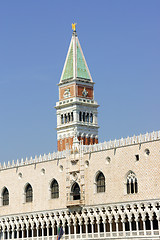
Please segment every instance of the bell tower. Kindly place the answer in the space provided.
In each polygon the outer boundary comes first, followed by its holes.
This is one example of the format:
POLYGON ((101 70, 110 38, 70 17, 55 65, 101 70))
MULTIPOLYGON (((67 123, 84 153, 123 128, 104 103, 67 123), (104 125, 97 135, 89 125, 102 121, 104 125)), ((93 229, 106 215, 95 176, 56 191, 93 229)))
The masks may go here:
POLYGON ((67 55, 62 73, 59 84, 59 100, 56 104, 57 116, 57 139, 58 151, 62 151, 68 148, 68 149, 72 147, 73 141, 74 136, 77 136, 78 140, 82 140, 84 145, 86 145, 98 143, 98 134, 97 111, 98 105, 94 98, 94 83, 92 80, 87 64, 80 45, 75 27, 75 25, 72 25, 73 32, 67 55))

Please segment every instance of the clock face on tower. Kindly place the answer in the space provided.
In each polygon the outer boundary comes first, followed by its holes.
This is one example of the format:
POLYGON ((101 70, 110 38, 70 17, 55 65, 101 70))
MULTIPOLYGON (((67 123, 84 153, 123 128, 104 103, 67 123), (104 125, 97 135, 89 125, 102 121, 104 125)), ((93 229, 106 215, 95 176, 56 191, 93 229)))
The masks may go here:
POLYGON ((87 97, 88 93, 86 89, 84 88, 82 92, 82 95, 85 97, 87 97))

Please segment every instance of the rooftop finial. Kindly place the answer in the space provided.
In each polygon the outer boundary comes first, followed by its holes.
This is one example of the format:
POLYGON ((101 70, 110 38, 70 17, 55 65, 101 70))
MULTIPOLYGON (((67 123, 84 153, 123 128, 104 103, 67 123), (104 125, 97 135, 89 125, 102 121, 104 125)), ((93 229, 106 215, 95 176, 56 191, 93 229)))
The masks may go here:
POLYGON ((77 23, 72 23, 72 29, 75 33, 76 31, 76 27, 77 23))

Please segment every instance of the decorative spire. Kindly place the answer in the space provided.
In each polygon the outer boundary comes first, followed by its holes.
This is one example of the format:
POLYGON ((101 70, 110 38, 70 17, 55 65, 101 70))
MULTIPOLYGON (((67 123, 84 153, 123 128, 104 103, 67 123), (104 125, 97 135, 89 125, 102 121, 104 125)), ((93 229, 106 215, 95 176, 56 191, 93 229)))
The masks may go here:
POLYGON ((87 65, 85 58, 80 45, 76 31, 76 23, 72 23, 72 28, 73 32, 70 44, 65 62, 61 77, 60 82, 60 84, 70 80, 77 79, 82 79, 85 81, 93 82, 87 65))

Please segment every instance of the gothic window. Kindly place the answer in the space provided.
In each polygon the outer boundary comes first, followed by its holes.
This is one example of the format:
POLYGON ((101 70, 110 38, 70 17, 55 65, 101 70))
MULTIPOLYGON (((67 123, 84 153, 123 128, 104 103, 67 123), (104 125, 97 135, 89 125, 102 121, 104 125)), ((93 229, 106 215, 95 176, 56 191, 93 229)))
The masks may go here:
POLYGON ((136 176, 133 172, 130 172, 127 177, 126 188, 127 186, 127 194, 131 194, 139 192, 138 191, 138 184, 136 176))
POLYGON ((32 186, 29 184, 28 183, 25 189, 25 192, 26 202, 32 202, 33 200, 33 193, 32 186))
POLYGON ((79 112, 79 121, 82 121, 82 112, 79 112))
POLYGON ((2 195, 2 204, 3 206, 8 205, 9 205, 9 192, 7 188, 4 188, 2 195))
POLYGON ((102 172, 101 172, 97 175, 96 179, 97 191, 97 193, 104 192, 105 192, 105 178, 102 172))
POLYGON ((72 187, 71 192, 71 196, 73 200, 79 200, 80 198, 80 188, 78 184, 78 183, 75 182, 72 187))
POLYGON ((93 114, 91 112, 90 117, 90 123, 93 123, 93 114))
POLYGON ((57 198, 59 198, 59 187, 58 182, 54 179, 51 184, 51 197, 52 199, 57 198))

